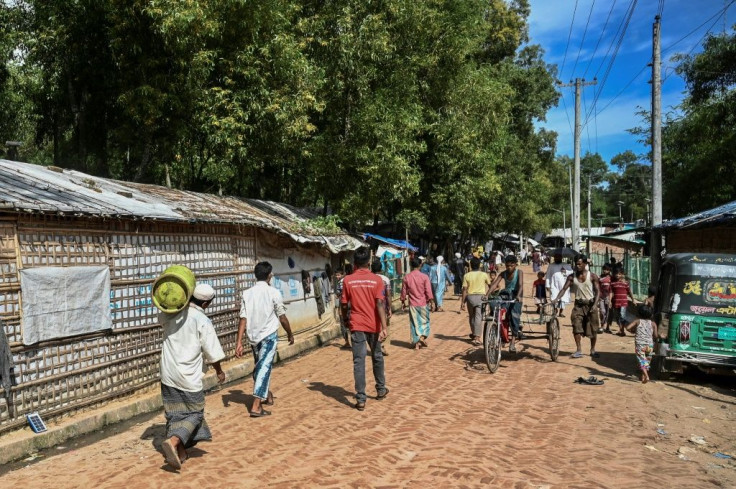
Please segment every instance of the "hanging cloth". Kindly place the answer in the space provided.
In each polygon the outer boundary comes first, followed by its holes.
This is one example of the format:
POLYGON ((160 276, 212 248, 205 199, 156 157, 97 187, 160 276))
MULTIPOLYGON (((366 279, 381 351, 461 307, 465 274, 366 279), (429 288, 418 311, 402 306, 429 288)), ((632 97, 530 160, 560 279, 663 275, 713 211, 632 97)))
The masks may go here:
POLYGON ((303 290, 304 292, 304 298, 305 302, 308 296, 311 292, 311 277, 309 276, 309 272, 305 270, 302 270, 301 273, 303 290))
POLYGON ((13 373, 14 366, 12 353, 5 332, 4 323, 0 320, 0 382, 2 385, 10 417, 14 417, 12 399, 10 390, 12 385, 15 385, 15 377, 13 373))
POLYGON ((322 290, 322 282, 320 276, 315 276, 313 279, 314 290, 314 294, 317 306, 318 314, 320 320, 322 315, 325 311, 325 303, 323 299, 322 290))

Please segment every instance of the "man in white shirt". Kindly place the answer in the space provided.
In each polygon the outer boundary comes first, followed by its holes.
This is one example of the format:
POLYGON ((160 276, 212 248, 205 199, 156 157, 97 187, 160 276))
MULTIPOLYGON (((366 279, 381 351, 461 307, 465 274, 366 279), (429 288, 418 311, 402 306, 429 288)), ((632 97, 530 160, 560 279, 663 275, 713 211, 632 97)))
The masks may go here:
POLYGON ((200 441, 211 441, 211 433, 204 418, 205 397, 203 387, 203 359, 214 366, 219 383, 225 382, 225 374, 220 365, 225 356, 212 323, 204 312, 215 297, 215 291, 209 284, 198 284, 195 289, 188 307, 174 314, 160 313, 159 321, 163 328, 163 341, 160 364, 160 375, 162 396, 166 420, 166 439, 161 446, 169 466, 180 470, 182 462, 187 458, 186 450, 200 441))
POLYGON ((261 417, 272 413, 263 409, 262 404, 273 405, 273 394, 270 390, 270 381, 273 362, 277 348, 279 324, 285 329, 290 346, 295 341, 286 312, 280 291, 270 285, 272 277, 272 266, 266 261, 257 263, 253 271, 257 281, 252 288, 245 290, 242 294, 241 303, 240 318, 236 343, 236 357, 242 357, 243 353, 242 339, 246 330, 248 339, 254 356, 255 364, 253 373, 254 385, 253 395, 254 399, 250 412, 250 417, 261 417))

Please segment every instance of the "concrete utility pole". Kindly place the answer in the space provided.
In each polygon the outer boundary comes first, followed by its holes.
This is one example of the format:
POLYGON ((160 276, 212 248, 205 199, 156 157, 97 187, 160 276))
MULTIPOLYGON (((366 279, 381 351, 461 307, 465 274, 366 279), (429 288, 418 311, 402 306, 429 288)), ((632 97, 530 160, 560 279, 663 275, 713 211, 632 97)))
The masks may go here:
POLYGON ((598 84, 595 79, 591 82, 586 82, 581 78, 576 78, 574 84, 558 84, 562 87, 575 86, 575 120, 574 143, 574 180, 573 203, 573 211, 571 219, 572 235, 572 246, 574 250, 578 251, 579 232, 580 224, 580 174, 581 116, 580 112, 581 94, 581 88, 585 86, 590 86, 598 84))
POLYGON ((592 230, 591 221, 592 223, 591 214, 592 203, 591 196, 591 177, 589 174, 588 179, 588 186, 587 209, 587 213, 588 237, 586 245, 586 253, 588 257, 590 257, 591 251, 591 236, 592 230))
POLYGON ((652 113, 651 117, 652 125, 652 215, 651 224, 652 228, 650 237, 651 279, 653 283, 657 280, 661 262, 661 236, 659 232, 654 230, 654 227, 662 223, 662 169, 661 146, 661 86, 660 17, 656 15, 653 27, 653 51, 652 74, 652 113))

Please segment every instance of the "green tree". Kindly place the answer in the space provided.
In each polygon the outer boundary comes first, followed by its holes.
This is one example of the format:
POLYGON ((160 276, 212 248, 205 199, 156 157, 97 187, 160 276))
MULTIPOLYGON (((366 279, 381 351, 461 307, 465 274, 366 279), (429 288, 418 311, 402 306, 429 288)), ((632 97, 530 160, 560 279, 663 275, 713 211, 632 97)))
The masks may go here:
POLYGON ((664 193, 663 204, 665 217, 677 217, 720 205, 733 199, 736 194, 736 172, 732 171, 736 164, 736 101, 736 33, 731 33, 707 37, 703 45, 703 52, 695 55, 681 56, 675 59, 680 62, 676 72, 684 78, 687 88, 687 96, 681 106, 681 115, 670 114, 663 124, 662 140, 664 193))

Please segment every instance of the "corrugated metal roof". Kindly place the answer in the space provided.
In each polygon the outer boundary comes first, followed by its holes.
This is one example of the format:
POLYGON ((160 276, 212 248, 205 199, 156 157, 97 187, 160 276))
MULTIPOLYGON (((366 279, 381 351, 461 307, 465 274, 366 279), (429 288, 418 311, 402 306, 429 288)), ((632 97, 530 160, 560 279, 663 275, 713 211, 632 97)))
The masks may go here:
POLYGON ((72 170, 62 169, 0 159, 0 211, 37 214, 47 213, 95 217, 111 217, 184 222, 221 223, 250 225, 267 229, 287 235, 299 243, 310 243, 324 245, 334 253, 345 250, 352 250, 365 244, 345 232, 331 235, 309 230, 307 221, 318 214, 276 202, 228 197, 171 189, 165 187, 100 178, 72 170))
POLYGON ((685 217, 667 221, 654 227, 657 229, 670 229, 675 228, 679 229, 686 228, 695 228, 706 227, 715 225, 730 224, 736 223, 736 200, 721 206, 685 217))

